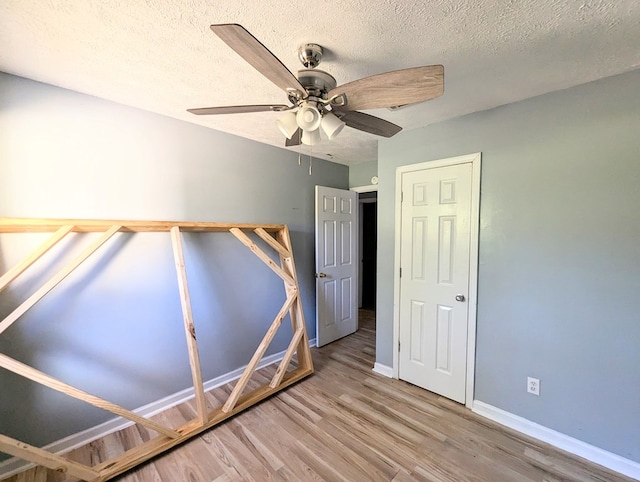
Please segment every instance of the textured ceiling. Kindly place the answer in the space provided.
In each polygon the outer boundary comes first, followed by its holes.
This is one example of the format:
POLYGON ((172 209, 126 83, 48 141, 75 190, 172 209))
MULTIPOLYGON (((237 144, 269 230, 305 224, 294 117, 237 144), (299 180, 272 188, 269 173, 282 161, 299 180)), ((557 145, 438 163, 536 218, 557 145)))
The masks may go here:
MULTIPOLYGON (((225 105, 287 103, 286 95, 259 74, 208 29, 211 23, 240 23, 278 57, 293 73, 302 67, 297 58, 297 45, 312 42, 325 46, 326 54, 319 68, 332 74, 340 84, 385 71, 431 64, 445 65, 445 96, 396 111, 384 110, 366 111, 409 129, 628 71, 640 67, 640 2, 636 0, 562 0, 433 0, 429 1, 383 0, 341 0, 298 2, 291 0, 68 0, 1 0, 0 5, 0 70, 177 118, 277 146, 285 143, 275 124, 277 112, 198 117, 185 112, 187 108, 225 105)), ((377 159, 377 137, 345 127, 339 137, 313 147, 312 155, 348 165, 377 159)))

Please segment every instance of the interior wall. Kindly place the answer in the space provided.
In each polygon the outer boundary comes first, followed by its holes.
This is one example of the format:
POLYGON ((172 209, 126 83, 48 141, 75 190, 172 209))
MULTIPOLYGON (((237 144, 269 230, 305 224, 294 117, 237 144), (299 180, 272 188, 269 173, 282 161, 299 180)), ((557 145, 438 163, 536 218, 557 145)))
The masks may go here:
POLYGON ((640 288, 640 122, 640 70, 404 133, 379 143, 378 242, 378 297, 377 362, 391 367, 393 322, 394 238, 395 208, 395 175, 396 167, 482 151, 482 162, 475 399, 640 463, 640 311, 636 302, 640 288), (537 397, 526 392, 527 375, 541 379, 541 395, 537 397))
POLYGON ((349 171, 349 187, 367 186, 372 184, 370 179, 374 176, 377 176, 378 165, 378 161, 368 161, 370 162, 361 163, 350 166, 349 171))
MULTIPOLYGON (((0 216, 205 221, 263 223, 286 223, 290 227, 309 337, 315 338, 314 222, 314 185, 348 188, 348 167, 315 159, 311 177, 306 166, 298 167, 297 154, 184 122, 10 75, 0 73, 0 216)), ((162 233, 118 234, 99 252, 0 336, 0 351, 82 389, 132 409, 189 387, 191 380, 169 235, 162 233)), ((246 364, 285 299, 281 280, 230 234, 184 234, 186 265, 205 381, 246 364)), ((114 416, 0 370, 0 433, 40 446, 108 420, 114 416)), ((0 295, 0 319, 8 314, 95 236, 74 234, 36 263, 35 273, 27 274, 0 295)), ((0 272, 4 272, 50 235, 0 235, 0 272)), ((268 354, 285 350, 292 329, 286 319, 268 354)))

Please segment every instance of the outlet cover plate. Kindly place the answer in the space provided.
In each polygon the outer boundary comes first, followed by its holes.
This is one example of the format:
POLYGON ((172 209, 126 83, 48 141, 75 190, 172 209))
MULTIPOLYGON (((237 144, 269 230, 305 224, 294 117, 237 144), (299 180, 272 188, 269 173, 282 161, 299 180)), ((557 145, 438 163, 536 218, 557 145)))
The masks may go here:
POLYGON ((540 395, 540 380, 536 378, 531 377, 527 377, 527 392, 538 396, 540 395))

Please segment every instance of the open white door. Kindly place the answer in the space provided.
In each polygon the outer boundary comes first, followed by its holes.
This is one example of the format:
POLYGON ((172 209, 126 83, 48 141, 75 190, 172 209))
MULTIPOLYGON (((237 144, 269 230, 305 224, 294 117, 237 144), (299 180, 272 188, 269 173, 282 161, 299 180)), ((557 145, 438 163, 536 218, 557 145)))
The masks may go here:
POLYGON ((316 186, 316 207, 315 226, 316 244, 316 331, 317 345, 322 346, 352 333, 357 330, 357 217, 357 193, 345 190, 316 186))

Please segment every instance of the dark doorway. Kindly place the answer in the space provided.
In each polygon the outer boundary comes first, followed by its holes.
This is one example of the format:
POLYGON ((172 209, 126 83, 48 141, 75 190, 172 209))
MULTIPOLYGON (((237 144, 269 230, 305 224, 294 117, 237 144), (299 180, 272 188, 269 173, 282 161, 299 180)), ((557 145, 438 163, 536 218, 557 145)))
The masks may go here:
POLYGON ((377 192, 359 194, 362 204, 362 250, 361 254, 362 264, 362 309, 368 309, 375 310, 376 302, 376 276, 377 230, 377 192))

